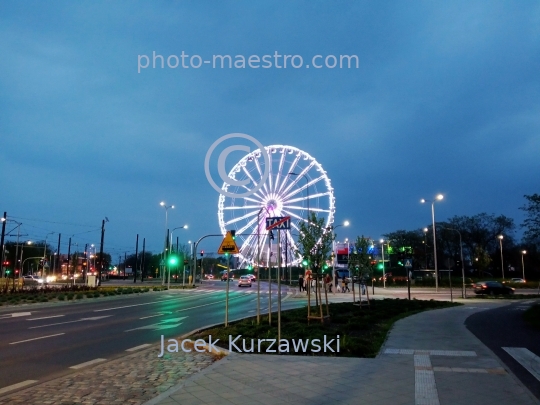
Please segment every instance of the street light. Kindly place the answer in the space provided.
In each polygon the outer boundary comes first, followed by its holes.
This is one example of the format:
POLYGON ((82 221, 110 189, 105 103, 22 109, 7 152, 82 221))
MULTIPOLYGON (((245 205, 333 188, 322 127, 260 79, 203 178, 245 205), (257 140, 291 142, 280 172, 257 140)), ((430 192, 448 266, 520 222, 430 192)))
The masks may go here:
POLYGON ((504 271, 503 256, 502 245, 502 241, 504 237, 502 234, 501 234, 496 237, 499 239, 500 248, 501 262, 502 278, 504 282, 504 271))
POLYGON ((430 200, 422 199, 419 201, 422 203, 431 202, 432 212, 432 222, 434 253, 434 262, 435 272, 436 280, 435 278, 436 286, 436 292, 438 292, 438 270, 437 259, 436 242, 435 221, 434 204, 436 201, 440 201, 445 197, 441 194, 438 194, 435 198, 434 200, 430 200))
MULTIPOLYGON (((336 274, 335 273, 335 269, 337 258, 336 250, 335 246, 336 242, 335 240, 331 243, 333 243, 333 249, 332 254, 333 258, 332 263, 332 282, 334 282, 336 274)), ((333 231, 335 231, 338 227, 343 226, 348 227, 351 223, 347 220, 346 219, 343 223, 333 227, 333 231)), ((335 291, 337 287, 337 284, 333 290, 333 294, 335 295, 335 291)))
POLYGON ((525 280, 524 264, 524 256, 527 252, 528 251, 524 250, 521 252, 522 258, 522 269, 523 277, 522 275, 524 282, 526 279, 525 280))

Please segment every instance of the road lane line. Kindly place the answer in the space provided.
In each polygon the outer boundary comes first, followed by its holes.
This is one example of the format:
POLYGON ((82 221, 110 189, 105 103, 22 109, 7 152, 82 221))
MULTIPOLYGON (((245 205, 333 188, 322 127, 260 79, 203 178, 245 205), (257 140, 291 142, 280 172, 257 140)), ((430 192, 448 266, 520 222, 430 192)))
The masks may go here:
POLYGON ((8 386, 1 388, 0 389, 0 395, 8 392, 14 390, 18 389, 23 387, 37 382, 37 380, 28 380, 8 386))
POLYGON ((170 299, 145 303, 131 305, 116 307, 104 309, 94 310, 94 312, 101 312, 114 310, 118 309, 129 308, 139 306, 155 304, 160 304, 167 301, 178 301, 178 298, 172 298, 174 299, 170 299))
POLYGON ((10 343, 8 344, 13 345, 26 342, 43 339, 47 338, 52 337, 63 335, 66 333, 58 333, 60 334, 49 335, 36 338, 29 339, 15 342, 10 343))
POLYGON ((509 347, 502 347, 503 351, 504 350, 526 369, 540 382, 540 357, 537 356, 532 352, 525 348, 509 347))
POLYGON ((62 317, 66 316, 64 315, 55 315, 54 316, 50 316, 35 318, 31 318, 25 320, 29 321, 32 321, 46 319, 62 317))
POLYGON ((152 344, 144 344, 125 350, 128 352, 130 352, 139 350, 152 346, 152 344))
POLYGON ((155 317, 164 315, 163 313, 159 313, 159 314, 152 315, 139 318, 139 319, 143 320, 141 319, 145 319, 155 317))
POLYGON ((73 366, 69 367, 71 369, 80 369, 91 365, 105 361, 107 360, 102 358, 99 358, 86 362, 73 366))
POLYGON ((5 314, 0 316, 0 319, 9 319, 17 317, 26 316, 31 316, 31 312, 19 312, 17 313, 5 314))
POLYGON ((27 328, 29 329, 33 329, 46 327, 60 325, 85 321, 92 321, 101 319, 106 318, 111 316, 113 315, 109 315, 107 316, 103 316, 86 318, 82 318, 78 320, 62 322, 58 323, 43 325, 36 326, 32 327, 27 328))

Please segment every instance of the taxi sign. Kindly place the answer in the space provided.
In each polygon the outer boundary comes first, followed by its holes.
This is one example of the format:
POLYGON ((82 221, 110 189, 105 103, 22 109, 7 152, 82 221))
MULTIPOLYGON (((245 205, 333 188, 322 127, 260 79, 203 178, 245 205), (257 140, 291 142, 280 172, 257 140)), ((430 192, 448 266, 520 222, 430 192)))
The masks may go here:
POLYGON ((225 253, 234 254, 238 254, 239 250, 230 232, 231 231, 228 231, 223 240, 218 250, 218 254, 227 254, 225 253))

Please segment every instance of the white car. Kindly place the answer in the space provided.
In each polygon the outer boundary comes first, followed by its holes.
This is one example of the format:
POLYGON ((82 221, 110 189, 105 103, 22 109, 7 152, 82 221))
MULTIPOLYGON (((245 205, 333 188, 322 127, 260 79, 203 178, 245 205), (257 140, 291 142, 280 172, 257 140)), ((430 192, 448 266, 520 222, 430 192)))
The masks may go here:
POLYGON ((238 282, 238 287, 246 286, 250 287, 252 286, 252 282, 250 277, 248 276, 241 276, 238 282))
POLYGON ((23 277, 24 283, 31 285, 34 284, 43 284, 43 279, 37 276, 30 275, 26 275, 24 276, 23 277))
POLYGON ((513 283, 526 283, 526 280, 525 280, 521 278, 512 278, 511 281, 513 283))

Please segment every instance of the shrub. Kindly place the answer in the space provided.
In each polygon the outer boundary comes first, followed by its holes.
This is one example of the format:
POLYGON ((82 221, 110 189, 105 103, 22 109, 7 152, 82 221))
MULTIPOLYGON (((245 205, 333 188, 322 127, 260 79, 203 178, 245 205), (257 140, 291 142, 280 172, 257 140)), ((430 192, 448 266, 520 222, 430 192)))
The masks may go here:
POLYGON ((81 293, 77 293, 76 295, 76 299, 78 299, 78 300, 83 298, 83 294, 81 293))
POLYGON ((67 296, 67 300, 72 300, 74 297, 73 293, 68 293, 67 296))
POLYGON ((65 298, 66 297, 62 294, 59 294, 57 297, 58 300, 63 301, 65 298))

